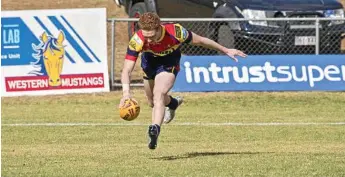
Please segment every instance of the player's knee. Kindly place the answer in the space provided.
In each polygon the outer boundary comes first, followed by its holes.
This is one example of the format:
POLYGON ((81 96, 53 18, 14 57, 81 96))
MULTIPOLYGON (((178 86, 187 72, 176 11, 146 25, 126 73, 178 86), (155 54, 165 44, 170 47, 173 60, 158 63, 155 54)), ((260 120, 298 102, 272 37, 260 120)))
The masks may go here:
POLYGON ((164 102, 165 94, 163 92, 157 91, 158 92, 154 92, 153 104, 155 105, 158 104, 164 104, 164 102))

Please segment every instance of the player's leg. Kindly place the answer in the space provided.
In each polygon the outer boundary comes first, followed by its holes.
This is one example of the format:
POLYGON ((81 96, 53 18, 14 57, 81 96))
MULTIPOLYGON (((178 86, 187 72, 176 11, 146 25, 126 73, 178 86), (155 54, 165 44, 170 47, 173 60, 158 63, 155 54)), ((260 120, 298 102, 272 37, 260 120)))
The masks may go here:
POLYGON ((161 125, 162 124, 165 110, 166 102, 167 101, 169 100, 171 102, 168 95, 167 96, 168 93, 172 87, 175 81, 175 75, 172 73, 164 72, 162 72, 158 74, 155 79, 155 86, 153 91, 154 103, 155 114, 153 123, 161 125))
POLYGON ((153 96, 154 80, 152 79, 144 79, 144 89, 148 104, 152 109, 154 104, 153 101, 153 96))
POLYGON ((146 77, 144 77, 144 89, 147 100, 149 107, 153 108, 152 109, 152 121, 153 119, 153 112, 154 114, 153 110, 154 104, 153 100, 153 96, 154 80, 152 79, 150 79, 146 77))
POLYGON ((155 76, 154 86, 153 91, 153 98, 154 102, 153 115, 152 125, 149 126, 149 130, 148 133, 150 138, 149 147, 151 149, 155 149, 157 145, 157 140, 160 132, 160 128, 162 124, 164 116, 166 102, 169 101, 167 94, 169 92, 173 85, 175 81, 175 76, 173 73, 165 72, 161 72, 155 76))
MULTIPOLYGON (((148 104, 152 109, 154 104, 153 101, 153 95, 154 79, 156 72, 156 70, 150 66, 149 58, 147 58, 145 54, 142 54, 141 57, 141 62, 142 72, 144 83, 144 89, 148 104)), ((153 108, 152 111, 153 112, 153 108)), ((151 114, 153 115, 153 113, 151 114)), ((151 64, 152 66, 152 63, 151 64)))
MULTIPOLYGON (((152 109, 154 104, 153 101, 153 96, 154 80, 155 76, 151 73, 153 72, 147 72, 143 71, 144 89, 147 100, 148 105, 149 105, 152 109)), ((165 105, 168 105, 171 101, 172 96, 166 95, 164 101, 165 99, 165 105)), ((152 111, 152 122, 154 117, 153 113, 153 109, 152 111)), ((166 117, 166 116, 167 115, 163 116, 166 117)))
MULTIPOLYGON (((167 97, 170 99, 166 99, 165 106, 166 104, 166 107, 164 119, 164 123, 169 123, 173 120, 175 116, 175 112, 178 107, 183 103, 183 98, 179 96, 175 97, 171 97, 173 96, 167 94, 167 97)), ((164 67, 165 72, 166 71, 174 74, 176 79, 176 77, 179 71, 179 64, 177 64, 173 67, 164 67)))

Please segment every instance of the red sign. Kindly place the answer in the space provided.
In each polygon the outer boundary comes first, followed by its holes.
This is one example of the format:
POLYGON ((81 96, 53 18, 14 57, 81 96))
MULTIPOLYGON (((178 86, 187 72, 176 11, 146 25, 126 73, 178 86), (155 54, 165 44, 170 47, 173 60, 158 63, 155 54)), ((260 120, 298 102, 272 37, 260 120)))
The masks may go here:
POLYGON ((67 89, 93 88, 104 88, 104 77, 103 73, 93 73, 91 74, 78 74, 60 75, 61 82, 61 86, 49 86, 49 80, 48 76, 33 76, 11 77, 5 77, 6 90, 7 92, 26 91, 48 90, 67 89))

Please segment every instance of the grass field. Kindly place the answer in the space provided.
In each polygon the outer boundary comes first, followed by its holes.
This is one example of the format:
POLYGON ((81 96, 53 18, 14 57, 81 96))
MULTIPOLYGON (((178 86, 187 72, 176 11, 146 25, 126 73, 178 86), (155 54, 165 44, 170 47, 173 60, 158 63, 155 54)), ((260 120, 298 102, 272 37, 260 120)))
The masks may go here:
POLYGON ((150 109, 146 106, 142 91, 136 90, 133 95, 140 101, 142 112, 136 121, 126 122, 118 117, 117 105, 120 98, 120 92, 113 92, 101 94, 88 94, 35 97, 2 98, 2 176, 125 176, 324 176, 345 177, 345 109, 345 93, 298 92, 298 93, 180 93, 187 100, 178 110, 176 119, 169 124, 163 126, 157 149, 153 151, 148 149, 146 133, 150 120, 150 109))

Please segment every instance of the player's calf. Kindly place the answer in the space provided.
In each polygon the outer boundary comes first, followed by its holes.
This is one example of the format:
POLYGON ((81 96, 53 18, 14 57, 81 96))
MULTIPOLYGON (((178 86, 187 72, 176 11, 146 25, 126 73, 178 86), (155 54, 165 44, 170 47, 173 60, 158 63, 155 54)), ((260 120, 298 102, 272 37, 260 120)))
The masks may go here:
POLYGON ((147 100, 148 102, 148 106, 152 108, 154 107, 154 104, 153 99, 149 99, 147 100))

